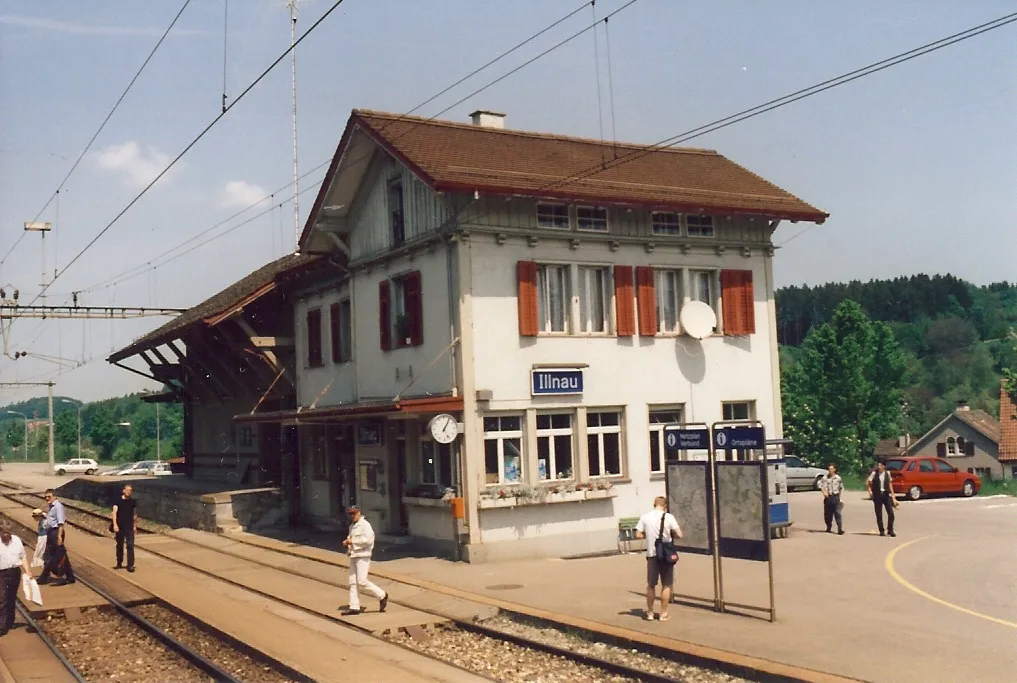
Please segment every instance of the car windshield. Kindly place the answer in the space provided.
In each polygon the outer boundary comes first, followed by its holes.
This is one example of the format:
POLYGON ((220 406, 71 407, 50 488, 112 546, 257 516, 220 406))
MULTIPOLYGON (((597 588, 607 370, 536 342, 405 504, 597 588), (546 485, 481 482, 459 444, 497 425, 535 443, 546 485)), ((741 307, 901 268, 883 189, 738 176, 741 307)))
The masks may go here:
POLYGON ((885 469, 892 471, 899 471, 903 469, 905 461, 901 459, 889 459, 885 461, 885 469))

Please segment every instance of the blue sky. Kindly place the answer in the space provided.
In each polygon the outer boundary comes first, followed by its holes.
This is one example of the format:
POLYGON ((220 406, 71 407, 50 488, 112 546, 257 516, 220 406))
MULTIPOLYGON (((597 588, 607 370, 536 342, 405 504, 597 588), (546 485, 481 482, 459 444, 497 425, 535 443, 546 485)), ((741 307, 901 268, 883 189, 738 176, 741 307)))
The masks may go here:
MULTIPOLYGON (((1017 214, 1016 24, 1009 26, 688 143, 713 148, 833 215, 823 226, 783 225, 777 231, 776 277, 779 285, 950 272, 980 284, 1014 278, 1017 232, 1009 225, 1017 214)), ((1012 2, 862 1, 850 3, 640 0, 610 20, 610 42, 617 138, 650 143, 1011 12, 1012 2)), ((6 0, 0 17, 0 256, 20 237, 22 223, 36 216, 183 2, 144 3, 6 0)), ((351 107, 405 112, 496 55, 580 5, 579 0, 389 0, 348 0, 298 48, 300 170, 310 170, 331 156, 351 107)), ((54 204, 41 217, 57 224, 46 245, 47 269, 61 268, 175 155, 220 112, 223 74, 223 3, 219 0, 193 1, 62 192, 58 221, 54 204)), ((186 157, 50 288, 51 304, 153 259, 290 181, 292 175, 288 60, 233 109, 186 157)), ((288 204, 189 254, 137 277, 81 295, 90 305, 190 306, 293 246, 293 208, 288 204)), ((599 137, 593 36, 588 33, 442 116, 461 121, 476 107, 507 112, 509 127, 599 137)), ((95 362, 56 376, 61 366, 34 357, 0 360, 0 381, 54 378, 57 392, 88 400, 137 390, 142 381, 100 359, 162 321, 150 319, 130 322, 16 321, 8 350, 95 362)), ((288 11, 283 0, 230 2, 226 68, 227 94, 235 98, 289 43, 288 11)), ((589 9, 419 112, 429 116, 592 22, 589 9)), ((33 297, 40 287, 40 239, 30 234, 2 266, 0 281, 33 297)), ((314 0, 301 3, 299 29, 309 27, 332 3, 314 0)), ((599 33, 605 129, 612 129, 607 93, 606 34, 599 33)), ((40 392, 3 389, 0 404, 40 392)), ((621 7, 626 0, 599 0, 598 16, 621 7)), ((302 219, 313 200, 313 190, 301 196, 302 219)))

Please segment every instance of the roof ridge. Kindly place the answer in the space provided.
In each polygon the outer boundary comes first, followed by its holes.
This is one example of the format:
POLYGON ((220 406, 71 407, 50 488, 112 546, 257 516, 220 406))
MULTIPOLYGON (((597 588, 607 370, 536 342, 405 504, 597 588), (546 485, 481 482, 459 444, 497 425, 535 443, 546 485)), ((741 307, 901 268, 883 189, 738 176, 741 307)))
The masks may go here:
POLYGON ((380 118, 394 121, 407 121, 420 124, 520 137, 568 142, 574 142, 612 148, 621 147, 636 151, 645 151, 650 150, 676 154, 694 154, 716 156, 723 156, 717 150, 704 148, 665 146, 619 141, 613 141, 591 138, 508 128, 497 128, 485 127, 442 119, 430 118, 412 115, 406 115, 367 109, 354 109, 353 113, 363 118, 380 118))

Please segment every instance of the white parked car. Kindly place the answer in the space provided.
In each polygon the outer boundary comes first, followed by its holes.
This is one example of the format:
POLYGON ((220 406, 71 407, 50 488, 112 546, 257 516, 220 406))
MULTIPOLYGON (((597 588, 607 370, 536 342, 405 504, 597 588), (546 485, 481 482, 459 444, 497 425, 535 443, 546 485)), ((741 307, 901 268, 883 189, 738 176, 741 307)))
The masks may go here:
POLYGON ((159 462, 154 465, 152 469, 151 474, 155 476, 167 476, 172 475, 171 467, 170 467, 169 463, 163 462, 159 462))
POLYGON ((799 489, 819 489, 819 480, 828 472, 824 469, 816 467, 796 456, 786 456, 785 460, 786 464, 787 486, 788 490, 799 489))
POLYGON ((139 461, 141 462, 126 463, 112 470, 105 472, 104 475, 109 476, 135 476, 152 474, 152 468, 157 464, 156 461, 139 461))
POLYGON ((56 474, 62 476, 66 474, 79 474, 94 475, 98 470, 98 464, 94 459, 72 459, 60 464, 56 465, 55 470, 56 474))

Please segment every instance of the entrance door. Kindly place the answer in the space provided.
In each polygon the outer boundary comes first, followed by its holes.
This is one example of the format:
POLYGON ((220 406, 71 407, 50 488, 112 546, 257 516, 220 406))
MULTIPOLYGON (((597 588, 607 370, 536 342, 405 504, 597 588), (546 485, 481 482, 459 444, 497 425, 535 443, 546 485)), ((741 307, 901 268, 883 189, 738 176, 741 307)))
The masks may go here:
POLYGON ((267 423, 259 427, 259 452, 260 470, 259 475, 261 485, 282 486, 281 425, 267 423))
POLYGON ((399 530, 404 533, 408 533, 408 510, 406 505, 403 500, 406 478, 406 451, 407 443, 404 437, 396 440, 396 469, 395 476, 390 478, 392 482, 393 495, 398 508, 398 520, 399 530))
POLYGON ((341 520, 345 518, 345 511, 348 506, 357 504, 357 482, 355 470, 355 447, 353 439, 353 428, 347 425, 330 427, 332 459, 332 509, 337 518, 341 520))

